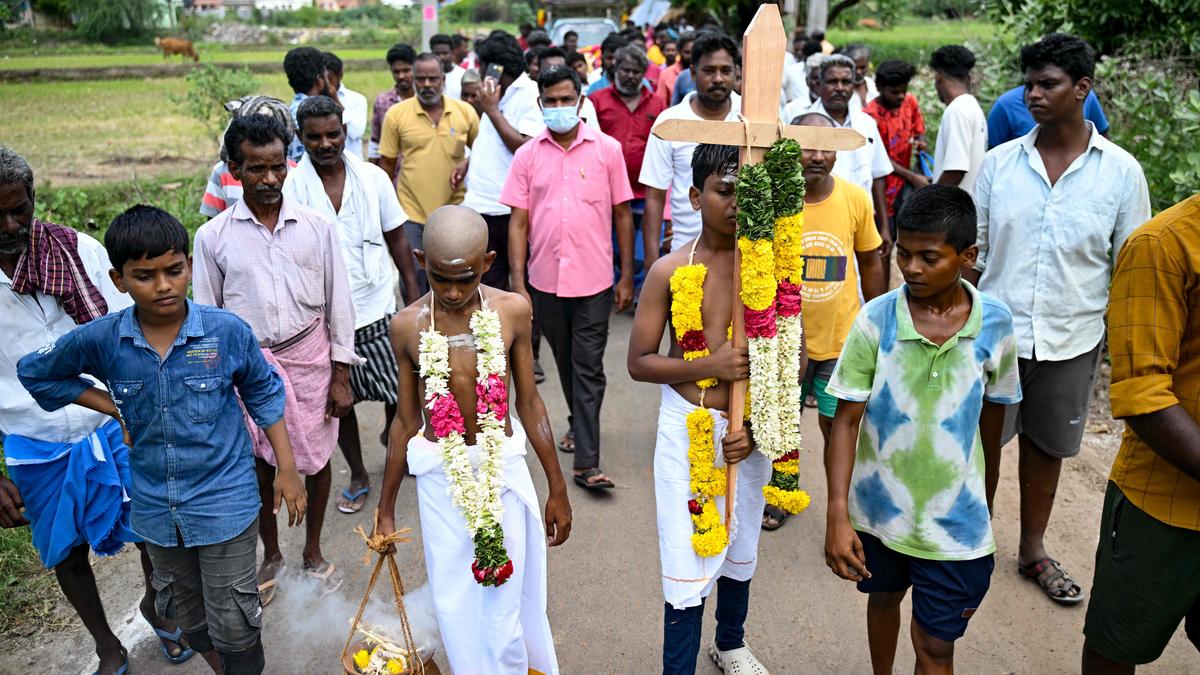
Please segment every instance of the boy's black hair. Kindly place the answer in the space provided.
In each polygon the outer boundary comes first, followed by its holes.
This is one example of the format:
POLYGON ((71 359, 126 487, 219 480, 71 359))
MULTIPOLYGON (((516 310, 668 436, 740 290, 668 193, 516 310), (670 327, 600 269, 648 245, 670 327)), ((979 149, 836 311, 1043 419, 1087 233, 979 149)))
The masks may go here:
POLYGON ((476 52, 480 62, 490 65, 499 65, 503 67, 505 73, 517 77, 526 70, 526 63, 524 55, 517 42, 511 35, 503 34, 501 35, 493 35, 476 47, 476 52))
POLYGON ((681 53, 685 45, 694 42, 697 36, 696 31, 684 31, 676 41, 677 48, 681 53))
POLYGON ((967 80, 976 62, 974 54, 968 49, 960 45, 946 45, 938 49, 931 55, 929 63, 930 68, 943 74, 961 80, 967 80))
POLYGON ((104 244, 113 268, 123 275, 123 266, 127 261, 158 257, 172 251, 189 255, 189 234, 179 220, 165 210, 143 204, 136 204, 114 218, 105 233, 104 244))
POLYGON ((453 49, 454 45, 450 36, 446 34, 434 34, 429 40, 429 46, 431 50, 436 45, 441 44, 453 49))
POLYGON ((564 41, 572 37, 574 37, 577 41, 579 36, 577 32, 573 30, 569 30, 564 33, 563 38, 564 41))
POLYGON ((324 53, 312 47, 299 47, 289 50, 284 58, 283 65, 289 84, 294 92, 307 94, 313 87, 318 79, 323 76, 326 68, 326 57, 324 53))
POLYGON ((569 81, 573 84, 577 94, 582 94, 582 84, 578 73, 571 67, 564 65, 556 65, 540 71, 537 80, 540 94, 550 87, 565 81, 569 81))
POLYGON ((611 33, 601 42, 601 54, 615 54, 616 51, 628 44, 628 40, 624 36, 619 33, 611 33))
POLYGON ((464 44, 469 42, 468 38, 462 35, 456 34, 450 35, 452 49, 456 49, 464 44))
POLYGON ((323 53, 325 60, 325 68, 336 75, 340 78, 344 72, 344 66, 342 61, 334 52, 325 52, 323 53))
POLYGON ((280 140, 283 144, 285 151, 290 142, 290 133, 274 116, 258 114, 234 117, 231 121, 223 138, 229 162, 240 163, 243 158, 241 145, 244 140, 255 146, 263 146, 271 144, 276 139, 280 140))
POLYGON ((559 57, 567 61, 567 55, 566 51, 559 47, 550 47, 548 48, 538 48, 537 61, 540 67, 541 62, 549 58, 559 57))
POLYGON ((731 170, 736 173, 738 168, 739 154, 739 146, 712 144, 699 144, 693 154, 691 162, 693 185, 697 190, 703 191, 705 180, 710 176, 719 173, 723 176, 731 170))
POLYGON ((1030 69, 1038 69, 1048 65, 1055 65, 1062 69, 1076 82, 1083 77, 1094 78, 1095 60, 1095 51, 1088 42, 1076 36, 1060 33, 1048 34, 1037 42, 1023 47, 1020 53, 1020 66, 1022 73, 1030 69))
POLYGON ((897 216, 897 230, 931 234, 944 234, 945 242, 954 247, 955 251, 960 253, 977 242, 977 217, 975 203, 969 193, 957 187, 934 184, 916 191, 904 204, 897 216))
POLYGON ((877 87, 908 85, 915 73, 915 68, 910 64, 901 60, 889 59, 880 64, 875 73, 875 79, 877 87))
POLYGON ((573 67, 576 63, 582 62, 586 62, 586 57, 582 53, 575 51, 566 54, 566 64, 573 67))
POLYGON ((416 61, 417 54, 414 48, 409 45, 399 43, 392 46, 386 53, 386 60, 390 67, 398 61, 402 61, 411 65, 416 61))
POLYGON ((537 64, 540 66, 540 62, 543 52, 549 48, 538 46, 540 47, 532 47, 525 52, 525 60, 528 67, 537 64))
POLYGON ((310 118, 317 118, 332 115, 336 116, 341 123, 343 108, 340 103, 324 95, 308 97, 297 108, 295 119, 298 130, 302 136, 304 121, 310 118))
POLYGON ((700 32, 695 38, 692 49, 691 62, 693 66, 698 66, 702 58, 711 54, 721 51, 725 51, 730 54, 735 65, 740 64, 740 52, 737 44, 728 35, 712 32, 700 32))

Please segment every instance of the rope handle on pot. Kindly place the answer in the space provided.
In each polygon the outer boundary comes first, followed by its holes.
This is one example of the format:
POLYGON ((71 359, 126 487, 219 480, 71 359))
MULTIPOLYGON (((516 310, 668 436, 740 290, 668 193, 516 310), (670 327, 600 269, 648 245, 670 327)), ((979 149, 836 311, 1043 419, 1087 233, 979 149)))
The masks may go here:
MULTIPOLYGON (((409 673, 424 673, 424 662, 417 650, 404 603, 404 588, 395 559, 394 544, 412 541, 407 535, 411 532, 411 528, 405 528, 387 535, 378 533, 379 513, 376 509, 372 534, 368 535, 360 524, 355 530, 363 540, 369 550, 378 554, 366 591, 351 626, 350 631, 342 653, 347 653, 360 623, 371 594, 386 561, 393 588, 394 602, 401 624, 405 649, 410 657, 409 673)), ((364 554, 364 564, 370 564, 370 552, 364 554)))

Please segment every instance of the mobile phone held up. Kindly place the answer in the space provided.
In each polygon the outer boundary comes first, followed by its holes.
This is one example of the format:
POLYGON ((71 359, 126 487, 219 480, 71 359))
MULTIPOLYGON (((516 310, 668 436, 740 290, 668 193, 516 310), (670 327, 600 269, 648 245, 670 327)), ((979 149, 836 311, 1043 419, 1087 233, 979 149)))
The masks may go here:
POLYGON ((504 70, 503 66, 498 64, 489 64, 485 72, 484 79, 486 80, 490 79, 498 86, 499 82, 504 70))

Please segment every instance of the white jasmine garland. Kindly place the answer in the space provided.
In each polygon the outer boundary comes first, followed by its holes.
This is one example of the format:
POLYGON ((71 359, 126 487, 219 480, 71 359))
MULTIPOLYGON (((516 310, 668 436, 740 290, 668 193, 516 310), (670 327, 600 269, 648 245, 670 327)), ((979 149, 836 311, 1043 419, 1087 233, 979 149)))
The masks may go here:
POLYGON ((781 396, 781 384, 778 377, 779 344, 777 338, 756 338, 748 338, 748 344, 751 376, 749 381, 750 415, 754 438, 758 451, 772 460, 786 453, 779 410, 779 403, 781 396))
POLYGON ((801 434, 800 427, 803 404, 802 388, 800 384, 800 366, 803 335, 802 317, 797 315, 777 318, 778 365, 779 369, 778 380, 781 390, 777 403, 783 443, 781 454, 801 447, 801 434))
MULTIPOLYGON (((506 441, 505 420, 489 410, 476 416, 480 429, 479 439, 480 463, 477 473, 472 467, 464 435, 455 431, 437 439, 450 495, 455 505, 462 511, 468 532, 473 538, 477 530, 500 526, 503 514, 502 493, 503 489, 502 452, 506 441)), ((470 325, 477 348, 477 381, 483 384, 492 373, 504 379, 506 371, 506 353, 498 315, 493 309, 481 308, 473 314, 470 325)), ((419 374, 424 379, 427 407, 432 411, 439 396, 452 396, 449 386, 449 347, 447 338, 431 327, 420 334, 419 351, 419 374)))

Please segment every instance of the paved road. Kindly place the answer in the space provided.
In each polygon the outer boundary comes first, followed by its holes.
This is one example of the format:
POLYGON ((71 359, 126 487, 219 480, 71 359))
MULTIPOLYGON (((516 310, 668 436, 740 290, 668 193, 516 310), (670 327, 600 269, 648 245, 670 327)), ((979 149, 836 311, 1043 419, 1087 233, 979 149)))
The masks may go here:
MULTIPOLYGON (((609 494, 592 495, 570 486, 575 521, 571 539, 549 557, 549 611, 563 673, 606 674, 653 673, 658 671, 662 613, 651 471, 658 388, 630 382, 623 365, 631 317, 615 316, 606 363, 610 379, 603 419, 602 466, 620 486, 609 494)), ((763 534, 758 574, 753 583, 746 639, 772 673, 869 673, 865 631, 865 597, 827 571, 823 561, 824 481, 815 419, 808 419, 804 429, 807 447, 802 457, 802 482, 813 496, 813 507, 776 532, 763 534)), ((959 673, 1077 673, 1084 609, 1059 609, 1015 573, 1017 494, 1014 446, 1007 451, 995 525, 1000 549, 991 591, 958 649, 959 673)), ((266 611, 265 642, 271 673, 335 673, 347 623, 364 591, 369 573, 354 526, 370 527, 370 512, 345 517, 330 504, 326 527, 326 553, 347 572, 344 591, 319 603, 301 586, 286 588, 266 611)), ((1082 458, 1067 465, 1049 539, 1052 549, 1076 577, 1090 583, 1106 465, 1117 439, 1112 433, 1089 441, 1082 458)), ((90 641, 79 629, 49 636, 35 645, 19 640, 0 645, 0 673, 26 672, 35 658, 40 672, 91 672, 90 641)), ((150 632, 128 613, 140 592, 135 556, 129 552, 96 565, 111 620, 129 634, 140 638, 150 632)), ((146 639, 132 649, 132 673, 198 674, 207 672, 198 659, 180 667, 169 667, 157 652, 157 642, 146 639)), ((1180 632, 1159 662, 1140 673, 1200 673, 1200 659, 1180 632)), ((409 588, 421 587, 426 579, 418 542, 402 546, 398 560, 409 588)), ((557 433, 565 423, 565 410, 548 354, 542 358, 550 377, 541 389, 557 433)), ((366 405, 360 415, 364 440, 377 437, 382 421, 382 406, 366 405)), ((401 521, 419 531, 414 489, 406 482, 399 507, 401 521)), ((291 531, 285 539, 285 554, 298 565, 303 533, 291 531)), ((368 465, 377 483, 385 461, 381 447, 368 450, 368 465)), ((897 671, 911 671, 913 659, 906 637, 902 636, 897 671)), ((340 488, 346 477, 344 461, 335 453, 335 486, 340 488)), ((543 497, 544 476, 531 453, 531 471, 543 497)), ((705 624, 705 641, 712 639, 712 607, 705 624)), ((716 667, 701 660, 700 673, 716 673, 716 667)))

